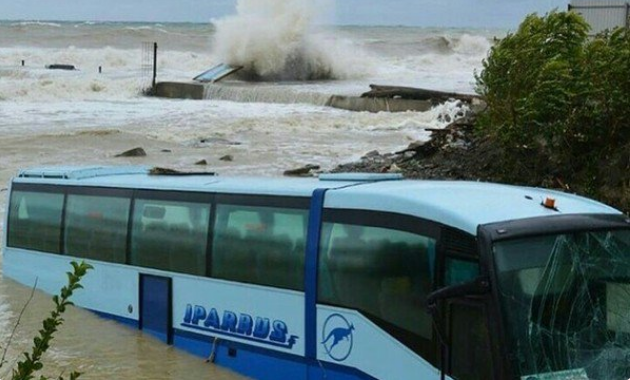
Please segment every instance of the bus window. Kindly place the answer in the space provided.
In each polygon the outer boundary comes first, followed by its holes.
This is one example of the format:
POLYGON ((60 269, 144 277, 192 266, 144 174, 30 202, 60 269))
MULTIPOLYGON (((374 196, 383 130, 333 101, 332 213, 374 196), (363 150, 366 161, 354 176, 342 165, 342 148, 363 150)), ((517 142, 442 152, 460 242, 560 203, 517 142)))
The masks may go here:
POLYGON ((209 226, 210 204, 173 201, 136 199, 134 206, 131 248, 130 264, 159 269, 196 275, 205 275, 206 269, 207 235, 209 226))
POLYGON ((541 378, 561 373, 572 373, 574 378, 595 379, 626 379, 630 377, 630 368, 627 353, 630 340, 630 247, 630 230, 610 230, 578 231, 529 237, 497 242, 494 246, 494 257, 498 281, 496 285, 505 328, 506 345, 513 370, 519 378, 541 378))
POLYGON ((386 228, 336 223, 324 223, 319 261, 319 302, 359 310, 408 346, 427 357, 432 357, 432 320, 426 309, 426 297, 431 292, 432 276, 431 264, 434 260, 435 250, 435 241, 430 238, 409 232, 386 228))
POLYGON ((476 262, 465 260, 450 258, 446 258, 446 267, 445 286, 457 285, 471 281, 479 276, 479 264, 476 262))
POLYGON ((10 202, 8 234, 8 245, 12 247, 29 249, 52 253, 59 253, 61 229, 61 220, 64 195, 59 193, 20 191, 13 191, 10 202))
POLYGON ((65 225, 64 253, 69 255, 108 262, 125 263, 126 259, 126 248, 127 230, 130 202, 129 198, 69 194, 67 199, 65 225))
POLYGON ((308 210, 237 205, 224 205, 218 204, 217 211, 212 260, 212 277, 229 280, 297 290, 303 290, 304 272, 304 256, 308 210))

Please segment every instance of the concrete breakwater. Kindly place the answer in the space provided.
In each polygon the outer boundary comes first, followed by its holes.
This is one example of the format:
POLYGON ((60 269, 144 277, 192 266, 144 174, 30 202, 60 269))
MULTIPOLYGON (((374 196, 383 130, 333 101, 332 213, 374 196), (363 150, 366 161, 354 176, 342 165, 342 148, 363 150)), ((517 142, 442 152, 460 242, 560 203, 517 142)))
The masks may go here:
POLYGON ((153 94, 158 97, 188 99, 204 99, 227 100, 242 102, 281 103, 302 103, 318 105, 353 111, 382 112, 402 112, 409 111, 424 112, 429 110, 435 103, 431 100, 421 100, 413 99, 335 95, 304 91, 292 91, 284 87, 275 88, 271 86, 267 87, 245 86, 238 84, 225 83, 217 84, 206 84, 205 83, 191 82, 158 82, 153 94))

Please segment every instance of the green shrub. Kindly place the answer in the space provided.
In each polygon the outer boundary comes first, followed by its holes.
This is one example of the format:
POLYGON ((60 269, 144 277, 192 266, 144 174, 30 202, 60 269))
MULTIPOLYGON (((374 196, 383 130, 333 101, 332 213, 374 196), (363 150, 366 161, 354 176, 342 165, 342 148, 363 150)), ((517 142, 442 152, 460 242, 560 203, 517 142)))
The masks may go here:
POLYGON ((537 175, 554 174, 574 182, 586 195, 597 196, 602 186, 624 188, 630 182, 630 165, 623 154, 630 149, 630 30, 621 28, 589 38, 589 26, 579 15, 571 12, 552 12, 544 16, 529 15, 516 31, 496 43, 483 63, 483 70, 475 76, 477 91, 488 103, 488 110, 479 117, 477 132, 498 142, 507 153, 505 158, 506 172, 512 179, 523 174, 518 168, 529 158, 537 162, 537 175), (609 179, 609 165, 622 169, 619 175, 609 179))

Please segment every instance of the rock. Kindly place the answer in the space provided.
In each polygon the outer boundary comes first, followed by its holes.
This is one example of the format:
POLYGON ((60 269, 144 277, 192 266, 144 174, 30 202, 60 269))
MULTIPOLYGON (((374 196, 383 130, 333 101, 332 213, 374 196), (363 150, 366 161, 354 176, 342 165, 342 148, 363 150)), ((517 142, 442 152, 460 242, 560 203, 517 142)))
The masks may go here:
POLYGON ((406 148, 403 152, 405 151, 416 150, 421 147, 427 143, 427 141, 417 140, 408 145, 407 150, 406 148))
POLYGON ((394 163, 389 167, 388 172, 391 173, 398 173, 402 172, 402 169, 394 163))
POLYGON ((169 149, 162 149, 161 152, 166 153, 170 153, 173 152, 169 149))
POLYGON ((49 64, 44 66, 46 67, 44 68, 51 70, 76 70, 76 68, 74 65, 68 64, 49 64))
POLYGON ((147 155, 145 151, 142 147, 138 147, 126 151, 115 156, 116 157, 142 157, 147 156, 147 155))
POLYGON ((448 114, 440 114, 438 117, 438 121, 442 122, 446 122, 448 123, 452 122, 452 119, 450 115, 448 114))
POLYGON ((376 149, 365 154, 362 158, 374 158, 380 156, 380 154, 376 149))
POLYGON ((228 154, 229 155, 225 155, 219 158, 219 160, 229 162, 233 161, 233 156, 228 154))
POLYGON ((204 159, 201 160, 196 162, 195 165, 206 165, 208 164, 206 160, 204 159))
POLYGON ((286 176, 307 177, 313 176, 312 170, 319 170, 321 166, 309 164, 302 167, 285 171, 283 174, 286 176))

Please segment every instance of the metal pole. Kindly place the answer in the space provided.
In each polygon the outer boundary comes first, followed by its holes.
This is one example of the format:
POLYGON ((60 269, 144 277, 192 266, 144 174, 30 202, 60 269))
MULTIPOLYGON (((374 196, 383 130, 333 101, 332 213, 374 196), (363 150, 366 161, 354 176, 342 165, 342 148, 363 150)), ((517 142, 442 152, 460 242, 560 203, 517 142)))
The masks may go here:
POLYGON ((157 65, 157 51, 158 47, 157 42, 154 42, 153 62, 153 71, 152 88, 155 88, 156 86, 157 65))
POLYGON ((626 28, 630 28, 630 4, 628 1, 626 4, 626 21, 626 28))

